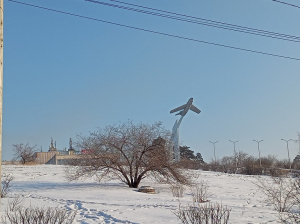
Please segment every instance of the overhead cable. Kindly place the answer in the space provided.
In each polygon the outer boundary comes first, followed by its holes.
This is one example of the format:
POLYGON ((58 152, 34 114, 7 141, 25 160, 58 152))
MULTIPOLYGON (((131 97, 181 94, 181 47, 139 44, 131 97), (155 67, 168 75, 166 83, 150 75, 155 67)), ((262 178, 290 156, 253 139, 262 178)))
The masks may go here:
POLYGON ((186 37, 172 34, 165 33, 157 31, 141 28, 136 27, 122 24, 108 21, 94 18, 81 15, 53 9, 40 6, 26 3, 13 0, 8 0, 8 1, 28 6, 54 12, 77 17, 95 21, 104 23, 128 28, 141 31, 157 34, 165 36, 172 37, 185 40, 201 43, 217 46, 232 49, 249 52, 259 54, 265 55, 282 58, 300 61, 300 58, 298 58, 287 56, 270 53, 254 50, 237 47, 221 44, 205 41, 186 37))
POLYGON ((115 0, 108 0, 110 1, 119 3, 136 7, 138 8, 127 7, 127 6, 113 4, 101 1, 95 0, 85 0, 85 1, 112 7, 141 13, 172 19, 196 24, 201 25, 207 26, 239 32, 255 35, 282 40, 296 42, 300 42, 300 37, 296 36, 278 33, 264 30, 247 27, 226 23, 205 19, 198 17, 190 16, 163 10, 147 7, 115 0))
POLYGON ((293 7, 300 8, 300 6, 292 4, 285 2, 276 0, 272 0, 272 1, 283 4, 288 5, 293 7))

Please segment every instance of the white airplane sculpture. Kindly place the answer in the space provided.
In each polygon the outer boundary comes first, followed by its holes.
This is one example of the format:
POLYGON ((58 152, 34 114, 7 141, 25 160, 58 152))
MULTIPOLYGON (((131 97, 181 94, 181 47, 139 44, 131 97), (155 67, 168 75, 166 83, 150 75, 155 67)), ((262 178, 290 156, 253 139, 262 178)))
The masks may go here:
POLYGON ((190 110, 194 111, 194 112, 199 114, 201 111, 191 103, 193 103, 193 98, 190 98, 187 103, 181 106, 170 111, 170 113, 175 113, 173 112, 181 111, 175 115, 181 115, 181 118, 175 122, 175 123, 172 130, 172 138, 171 136, 174 146, 174 157, 175 161, 179 161, 180 159, 179 140, 179 127, 181 123, 183 118, 187 113, 190 110))

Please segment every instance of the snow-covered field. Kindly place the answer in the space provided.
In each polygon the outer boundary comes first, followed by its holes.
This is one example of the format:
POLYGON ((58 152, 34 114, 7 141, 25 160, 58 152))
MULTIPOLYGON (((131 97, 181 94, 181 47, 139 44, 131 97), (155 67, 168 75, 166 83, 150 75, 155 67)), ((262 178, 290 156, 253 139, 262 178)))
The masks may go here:
MULTIPOLYGON (((166 223, 181 223, 171 211, 177 208, 180 202, 183 205, 192 203, 190 192, 186 190, 183 198, 176 198, 172 196, 169 186, 146 181, 142 182, 140 186, 150 185, 155 188, 156 194, 149 194, 141 193, 134 189, 129 188, 123 184, 114 181, 106 183, 98 183, 93 179, 88 179, 84 181, 68 183, 64 178, 63 166, 44 165, 34 166, 22 166, 6 165, 1 167, 4 174, 10 174, 14 177, 13 184, 9 197, 16 195, 22 195, 28 205, 54 206, 59 206, 71 209, 77 208, 78 210, 74 223, 79 224, 124 223, 143 223, 151 224, 166 223)), ((263 223, 279 223, 277 217, 277 213, 270 204, 265 203, 265 196, 260 193, 254 183, 257 177, 201 171, 192 171, 199 174, 199 180, 208 181, 210 187, 209 190, 212 195, 209 199, 212 202, 218 202, 231 208, 230 223, 238 224, 263 223)), ((1 199, 1 216, 2 216, 9 198, 1 199)))

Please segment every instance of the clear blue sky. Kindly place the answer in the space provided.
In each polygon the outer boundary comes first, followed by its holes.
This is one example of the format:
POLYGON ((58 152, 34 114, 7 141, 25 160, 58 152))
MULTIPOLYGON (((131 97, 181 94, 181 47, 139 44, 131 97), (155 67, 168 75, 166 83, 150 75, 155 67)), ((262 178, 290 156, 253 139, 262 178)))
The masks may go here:
MULTIPOLYGON (((52 136, 56 141, 58 149, 68 147, 69 137, 76 139, 76 135, 80 133, 87 134, 96 128, 129 120, 150 123, 161 120, 166 128, 171 129, 177 117, 169 114, 170 110, 187 102, 190 97, 194 97, 194 103, 202 112, 198 115, 190 111, 185 117, 180 128, 180 142, 203 155, 205 161, 209 161, 213 155, 213 147, 208 141, 219 141, 216 146, 217 157, 232 154, 233 145, 229 140, 238 140, 237 149, 257 156, 257 145, 252 139, 264 140, 261 144, 262 155, 274 154, 281 158, 287 158, 286 145, 281 139, 296 139, 300 126, 300 61, 290 60, 223 48, 129 29, 24 6, 4 0, 4 96, 3 129, 3 160, 12 159, 12 144, 28 142, 42 147, 46 152, 52 136)), ((229 31, 161 18, 90 3, 82 0, 21 0, 19 1, 109 21, 216 43, 300 58, 300 44, 229 31)), ((197 0, 192 1, 176 0, 128 0, 127 2, 213 20, 293 35, 300 36, 300 9, 277 3, 270 0, 197 0)), ((291 142, 290 147, 292 158, 296 155, 298 146, 291 142)), ((291 3, 300 5, 299 1, 285 0, 291 3)))

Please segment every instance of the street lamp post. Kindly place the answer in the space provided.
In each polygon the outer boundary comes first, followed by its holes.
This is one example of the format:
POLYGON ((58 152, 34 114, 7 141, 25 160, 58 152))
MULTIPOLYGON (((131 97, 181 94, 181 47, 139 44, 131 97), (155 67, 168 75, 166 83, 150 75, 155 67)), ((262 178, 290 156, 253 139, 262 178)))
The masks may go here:
POLYGON ((289 149, 288 145, 289 141, 294 141, 291 139, 287 140, 283 139, 280 139, 286 142, 287 146, 288 157, 290 166, 290 172, 291 170, 291 162, 289 153, 289 149))
POLYGON ((236 168, 238 168, 237 154, 235 148, 235 143, 239 141, 238 140, 236 141, 228 140, 234 144, 234 155, 236 162, 236 168))
POLYGON ((259 154, 260 166, 261 168, 261 161, 260 152, 259 143, 263 141, 263 140, 258 141, 256 140, 252 140, 258 143, 258 150, 259 154))
POLYGON ((213 144, 214 148, 214 152, 215 162, 215 166, 216 164, 216 159, 215 148, 215 144, 219 142, 218 141, 214 142, 208 141, 213 144))
POLYGON ((236 141, 228 140, 234 144, 234 153, 236 153, 235 148, 235 143, 239 141, 238 140, 236 141))

